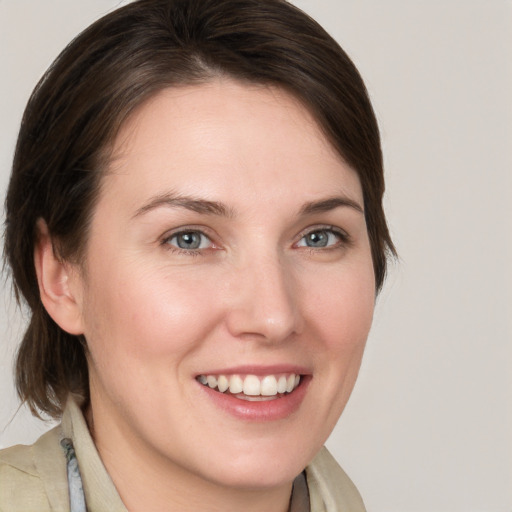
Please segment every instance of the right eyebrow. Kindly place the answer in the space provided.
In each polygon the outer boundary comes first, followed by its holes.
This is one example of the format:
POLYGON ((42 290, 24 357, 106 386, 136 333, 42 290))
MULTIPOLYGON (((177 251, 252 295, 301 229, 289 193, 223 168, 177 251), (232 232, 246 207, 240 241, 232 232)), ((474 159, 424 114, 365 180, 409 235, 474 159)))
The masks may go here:
POLYGON ((149 201, 139 208, 133 216, 133 218, 143 215, 148 212, 161 207, 178 208, 184 208, 201 214, 222 216, 223 217, 234 217, 234 211, 222 203, 216 201, 212 201, 190 196, 186 196, 169 193, 164 194, 152 197, 149 201))

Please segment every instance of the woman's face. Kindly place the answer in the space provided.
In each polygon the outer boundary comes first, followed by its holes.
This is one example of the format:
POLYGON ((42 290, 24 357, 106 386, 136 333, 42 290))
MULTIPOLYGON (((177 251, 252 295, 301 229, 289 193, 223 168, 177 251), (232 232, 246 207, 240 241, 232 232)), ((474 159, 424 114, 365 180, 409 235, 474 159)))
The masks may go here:
POLYGON ((353 388, 372 318, 375 294, 373 267, 364 216, 362 192, 358 176, 332 148, 307 110, 291 96, 276 88, 244 85, 228 80, 218 80, 208 84, 164 90, 147 102, 127 121, 116 139, 112 161, 104 179, 92 220, 83 271, 72 282, 89 351, 92 416, 96 443, 109 469, 109 453, 122 453, 125 461, 133 454, 140 464, 226 486, 263 487, 282 485, 292 480, 314 456, 332 430, 353 388))

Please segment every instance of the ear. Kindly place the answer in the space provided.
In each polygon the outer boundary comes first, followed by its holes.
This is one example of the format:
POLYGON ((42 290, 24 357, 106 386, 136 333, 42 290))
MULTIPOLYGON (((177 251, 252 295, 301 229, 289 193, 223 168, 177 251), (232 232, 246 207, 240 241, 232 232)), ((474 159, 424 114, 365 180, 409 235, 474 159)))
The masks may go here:
POLYGON ((45 221, 40 218, 37 222, 37 231, 38 235, 34 253, 34 260, 41 300, 47 312, 58 325, 65 331, 74 335, 83 334, 81 297, 77 291, 81 289, 81 279, 78 271, 75 266, 62 260, 55 252, 51 236, 45 221))

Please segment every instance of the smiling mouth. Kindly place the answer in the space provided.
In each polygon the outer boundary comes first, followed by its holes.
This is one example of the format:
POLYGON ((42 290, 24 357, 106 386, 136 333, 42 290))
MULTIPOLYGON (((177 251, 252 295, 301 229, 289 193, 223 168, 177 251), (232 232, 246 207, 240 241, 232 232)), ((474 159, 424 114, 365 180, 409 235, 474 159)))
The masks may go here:
POLYGON ((217 375, 203 374, 198 376, 196 380, 203 385, 221 393, 231 395, 239 399, 249 401, 265 401, 279 399, 293 392, 299 385, 301 381, 301 375, 292 373, 285 374, 258 376, 250 374, 245 376, 237 375, 217 375))

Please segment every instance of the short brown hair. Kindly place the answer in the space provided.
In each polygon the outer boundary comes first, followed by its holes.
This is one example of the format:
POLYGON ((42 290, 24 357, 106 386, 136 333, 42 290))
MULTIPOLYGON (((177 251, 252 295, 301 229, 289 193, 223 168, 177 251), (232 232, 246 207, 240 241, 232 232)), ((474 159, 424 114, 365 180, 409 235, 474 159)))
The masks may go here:
POLYGON ((227 76, 252 83, 276 85, 292 93, 310 110, 333 145, 360 178, 377 288, 381 287, 385 276, 387 254, 394 252, 382 207, 384 187, 382 158, 378 126, 363 82, 356 68, 342 49, 314 20, 284 0, 138 0, 103 17, 80 34, 58 57, 37 85, 27 105, 20 129, 6 201, 5 258, 11 268, 17 299, 24 297, 31 311, 30 321, 17 355, 16 380, 18 393, 36 415, 40 410, 54 417, 59 416, 68 393, 78 393, 88 400, 88 377, 85 340, 64 331, 51 319, 41 303, 33 258, 37 234, 36 223, 41 218, 45 220, 60 257, 80 262, 102 173, 108 162, 109 149, 123 121, 142 102, 165 87, 205 82, 216 76, 227 76))

